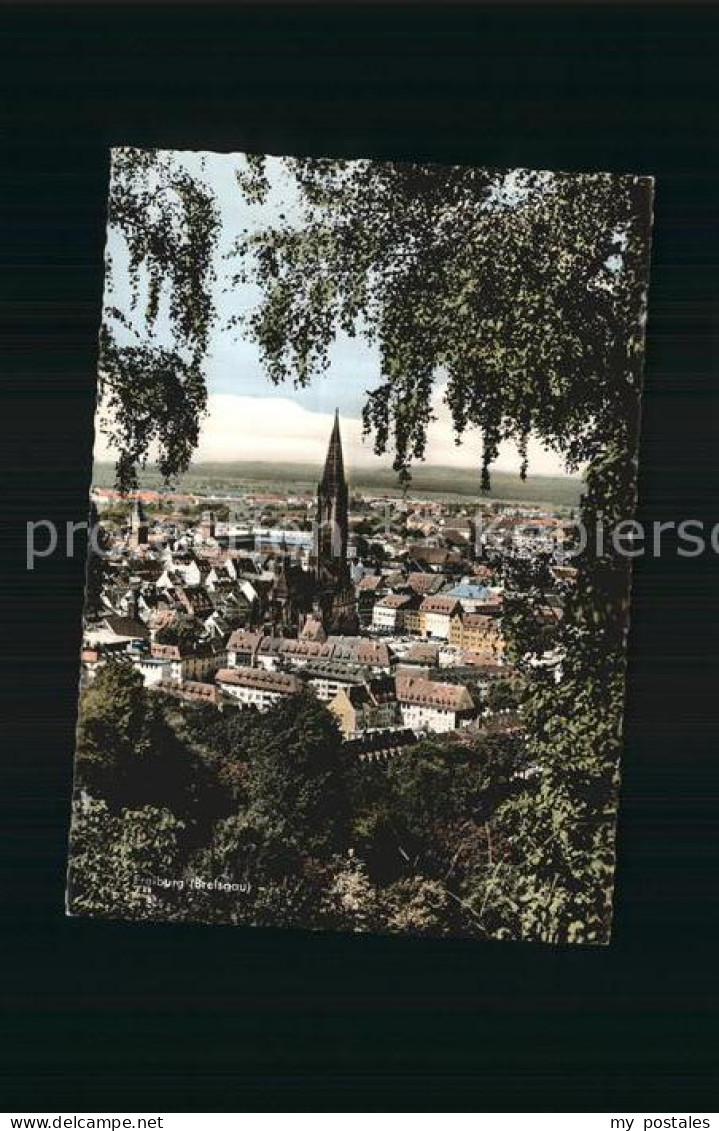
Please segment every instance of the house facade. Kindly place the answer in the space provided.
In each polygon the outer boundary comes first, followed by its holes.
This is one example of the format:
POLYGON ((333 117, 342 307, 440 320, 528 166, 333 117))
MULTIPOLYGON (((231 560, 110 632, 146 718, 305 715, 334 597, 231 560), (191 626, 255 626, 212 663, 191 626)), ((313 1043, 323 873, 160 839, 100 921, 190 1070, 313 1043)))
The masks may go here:
POLYGON ((404 726, 420 731, 430 731, 436 733, 444 733, 454 730, 471 720, 476 714, 475 704, 467 688, 460 685, 436 682, 425 678, 406 677, 397 680, 397 697, 404 726))

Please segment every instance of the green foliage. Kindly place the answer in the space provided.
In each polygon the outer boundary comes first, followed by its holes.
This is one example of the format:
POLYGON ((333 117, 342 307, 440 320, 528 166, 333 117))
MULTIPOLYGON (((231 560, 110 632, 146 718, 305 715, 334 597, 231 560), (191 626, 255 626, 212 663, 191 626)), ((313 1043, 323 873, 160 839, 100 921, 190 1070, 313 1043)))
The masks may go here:
POLYGON ((513 683, 507 680, 497 680, 490 685, 487 695, 487 707, 493 712, 515 711, 521 703, 521 692, 513 683))
POLYGON ((479 858, 484 863, 488 850, 487 824, 495 810, 520 788, 517 775, 523 764, 523 743, 515 737, 502 736, 479 740, 471 746, 437 742, 424 742, 391 761, 388 767, 363 767, 357 778, 355 836, 359 851, 367 863, 371 874, 381 886, 420 875, 443 883, 451 898, 461 899, 464 879, 479 858))
POLYGON ((541 654, 551 644, 563 657, 562 685, 539 673, 531 680, 524 712, 530 755, 541 776, 541 790, 522 801, 524 819, 513 827, 513 864, 491 878, 495 896, 508 876, 513 923, 524 938, 601 940, 607 938, 628 583, 627 562, 599 549, 594 533, 600 520, 608 526, 632 514, 648 251, 649 183, 638 178, 517 173, 507 176, 467 170, 389 164, 299 161, 292 164, 306 204, 302 232, 273 229, 254 237, 240 250, 252 262, 266 299, 250 323, 273 381, 298 375, 301 384, 324 367, 335 331, 362 332, 380 345, 382 382, 370 395, 363 418, 379 453, 392 446, 397 470, 406 477, 411 460, 423 458, 433 383, 440 372, 448 376, 446 397, 459 437, 470 424, 483 429, 482 486, 489 487, 489 470, 501 441, 514 438, 525 452, 530 431, 564 456, 568 469, 590 464, 581 514, 591 534, 587 550, 577 562, 580 574, 562 626, 540 625, 534 612, 543 579, 516 580, 506 625, 515 658, 541 654))
POLYGON ((381 895, 369 877, 365 865, 352 854, 334 861, 334 868, 320 897, 319 912, 321 925, 327 928, 357 932, 374 930, 382 927, 384 920, 381 895))
MULTIPOLYGON (((302 204, 300 225, 278 224, 241 240, 242 276, 257 285, 262 299, 247 321, 271 381, 305 385, 326 369, 336 333, 362 334, 379 347, 380 371, 363 413, 378 452, 393 451, 395 469, 406 483, 411 463, 423 458, 435 383, 446 382, 445 397, 459 439, 471 425, 482 429, 481 487, 487 489, 500 442, 513 438, 525 454, 530 432, 559 454, 570 471, 588 465, 581 515, 591 535, 560 624, 547 626, 535 614, 549 579, 513 563, 505 628, 513 661, 525 667, 528 683, 522 709, 531 784, 519 777, 513 751, 492 760, 428 747, 393 762, 383 780, 371 773, 359 787, 345 762, 334 724, 318 704, 292 701, 228 731, 228 763, 236 768, 235 799, 244 798, 241 824, 226 827, 212 850, 240 862, 252 849, 272 876, 252 900, 252 921, 311 920, 318 890, 334 892, 324 912, 344 922, 412 923, 430 930, 446 895, 467 928, 481 933, 556 941, 607 939, 621 718, 628 581, 626 561, 599 545, 598 530, 633 514, 651 188, 641 177, 511 172, 394 163, 290 160, 302 204), (550 646, 561 656, 562 682, 528 663, 550 646), (365 863, 334 870, 354 837, 365 863), (391 887, 399 903, 382 904, 381 892, 391 887), (357 811, 351 826, 349 793, 354 788, 357 811)), ((147 278, 142 343, 135 346, 129 314, 108 307, 101 346, 102 385, 111 418, 107 426, 119 450, 118 481, 126 489, 156 442, 163 476, 186 470, 206 403, 202 364, 213 316, 211 255, 219 220, 208 190, 170 155, 127 150, 115 155, 109 223, 126 237, 136 302, 147 278), (177 349, 159 351, 150 339, 165 294, 177 349)), ((90 778, 108 761, 124 774, 147 758, 147 728, 133 686, 122 686, 114 710, 93 701, 81 727, 83 772, 90 778)), ((251 158, 237 180, 249 200, 263 201, 268 185, 262 158, 251 158)))
POLYGON ((166 898, 164 889, 154 887, 149 881, 158 876, 167 876, 169 864, 181 876, 183 824, 165 808, 147 806, 137 810, 126 810, 120 815, 114 814, 103 800, 77 800, 74 804, 68 884, 70 913, 125 918, 169 918, 176 914, 172 901, 166 898))
MULTIPOLYGON (((108 208, 108 229, 123 237, 128 256, 128 273, 133 296, 132 310, 121 310, 109 301, 105 308, 100 342, 99 389, 103 411, 103 428, 119 453, 116 470, 117 484, 123 492, 137 486, 137 467, 146 461, 151 444, 157 445, 159 467, 164 478, 186 470, 198 439, 200 419, 206 407, 206 388, 201 368, 215 314, 212 292, 214 279, 213 254, 217 239, 220 215, 210 189, 197 177, 191 176, 175 156, 164 151, 127 149, 114 149, 108 208), (164 301, 176 344, 173 350, 155 345, 153 335, 164 301)), ((113 265, 108 257, 106 291, 112 296, 113 265)))
POLYGON ((384 908, 387 929, 393 932, 423 935, 439 935, 460 932, 466 926, 462 912, 441 882, 419 875, 395 882, 384 893, 384 908))
POLYGON ((397 470, 406 475, 411 460, 423 458, 433 385, 441 372, 447 379, 446 398, 459 436, 472 424, 484 429, 483 484, 500 442, 511 437, 524 446, 530 431, 564 455, 570 468, 599 457, 610 439, 627 451, 634 451, 648 245, 650 182, 634 177, 584 176, 361 161, 289 161, 305 206, 300 228, 281 225, 248 237, 237 249, 246 259, 248 275, 263 288, 263 305, 250 316, 250 329, 261 348, 270 379, 306 384, 326 367, 335 332, 361 333, 379 345, 382 382, 369 396, 363 419, 380 452, 392 446, 397 470))
POLYGON ((247 789, 249 818, 258 823, 275 840, 308 855, 324 857, 347 846, 350 818, 348 779, 352 763, 342 743, 338 726, 334 717, 308 692, 281 701, 258 719, 246 740, 245 753, 249 766, 247 789))
POLYGON ((83 756, 78 763, 78 793, 73 824, 72 907, 91 914, 119 914, 126 904, 128 915, 356 931, 383 930, 421 933, 478 933, 470 897, 489 857, 487 821, 502 803, 515 795, 514 773, 522 758, 514 739, 481 740, 469 747, 439 742, 419 745, 387 766, 357 766, 341 744, 333 716, 310 694, 297 695, 262 714, 251 710, 222 714, 203 705, 170 705, 144 691, 131 671, 120 666, 103 669, 84 697, 81 722, 83 756), (140 874, 160 878, 148 893, 138 881, 140 874), (104 750, 105 727, 116 736, 114 745, 104 750), (100 760, 88 773, 90 753, 100 760), (180 891, 164 880, 183 882, 180 891))
POLYGON ((122 793, 135 763, 150 756, 145 714, 145 700, 142 677, 128 665, 108 664, 98 672, 94 681, 82 694, 77 732, 76 770, 78 783, 92 793, 107 797, 122 793))
POLYGON ((108 664, 99 670, 93 682, 81 695, 77 736, 76 785, 94 798, 102 798, 114 812, 148 806, 167 807, 200 836, 207 822, 226 808, 228 797, 227 787, 213 770, 185 740, 168 715, 168 709, 162 697, 145 691, 141 676, 127 664, 108 664))
POLYGON ((184 614, 177 614, 170 624, 158 630, 156 638, 158 643, 165 645, 178 645, 183 653, 194 651, 205 632, 203 623, 197 617, 184 614))
POLYGON ((91 501, 88 523, 87 560, 84 609, 86 617, 91 618, 98 616, 103 609, 102 594, 108 572, 106 563, 110 542, 107 531, 99 521, 96 505, 91 501))

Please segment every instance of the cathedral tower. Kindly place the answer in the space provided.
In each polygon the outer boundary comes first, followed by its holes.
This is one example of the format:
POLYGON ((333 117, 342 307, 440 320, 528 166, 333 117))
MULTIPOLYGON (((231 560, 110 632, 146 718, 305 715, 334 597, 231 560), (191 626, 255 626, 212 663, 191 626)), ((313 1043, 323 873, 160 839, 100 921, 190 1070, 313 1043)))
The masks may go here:
POLYGON ((131 514, 130 535, 130 545, 134 548, 148 544, 149 536, 149 529, 147 520, 142 502, 139 497, 135 499, 131 514))
POLYGON ((323 474, 317 489, 317 508, 314 525, 311 564, 314 576, 317 602, 321 610, 325 627, 334 632, 355 633, 357 623, 354 594, 347 563, 348 531, 348 489, 345 477, 338 409, 329 442, 323 474))

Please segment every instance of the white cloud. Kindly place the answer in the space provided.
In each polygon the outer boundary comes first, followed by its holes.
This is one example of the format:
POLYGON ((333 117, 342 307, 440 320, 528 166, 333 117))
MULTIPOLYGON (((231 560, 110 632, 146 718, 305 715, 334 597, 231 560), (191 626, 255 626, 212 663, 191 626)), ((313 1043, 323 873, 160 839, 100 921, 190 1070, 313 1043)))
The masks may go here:
MULTIPOLYGON (((256 461, 322 463, 333 421, 334 405, 326 411, 310 411, 294 399, 280 396, 256 397, 218 393, 209 396, 209 412, 202 424, 199 444, 193 462, 256 461)), ((442 389, 438 388, 432 401, 436 418, 429 427, 425 463, 453 467, 477 467, 481 456, 481 433, 476 428, 467 431, 459 448, 455 443, 449 410, 442 400, 442 389)), ((390 467, 391 453, 379 458, 373 453, 371 440, 363 440, 361 419, 343 415, 341 421, 346 467, 390 467)), ((530 473, 556 475, 565 474, 562 459, 535 441, 529 440, 530 473)), ((515 444, 502 444, 495 466, 501 470, 518 471, 521 460, 515 444)), ((103 436, 96 436, 95 458, 101 460, 114 458, 103 436)))

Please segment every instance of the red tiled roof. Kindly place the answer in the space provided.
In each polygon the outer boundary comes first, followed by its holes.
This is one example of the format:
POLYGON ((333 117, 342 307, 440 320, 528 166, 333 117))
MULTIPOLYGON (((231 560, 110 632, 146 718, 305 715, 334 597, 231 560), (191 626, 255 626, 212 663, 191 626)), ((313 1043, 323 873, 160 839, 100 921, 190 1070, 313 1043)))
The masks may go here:
POLYGON ((358 663, 365 664, 378 664, 382 666, 387 666, 390 662, 390 651, 386 644, 380 641, 371 640, 366 638, 359 638, 355 654, 358 663))
POLYGON ((499 632, 497 618, 491 615, 492 610, 488 608, 486 612, 462 613, 458 613, 465 628, 485 628, 491 632, 499 632))
POLYGON ((357 591, 373 591, 381 587, 383 583, 383 579, 379 576, 375 575, 369 575, 362 577, 356 587, 357 591))
POLYGON ((221 685, 226 684, 251 688, 284 694, 292 694, 301 691, 304 683, 295 676, 283 673, 269 672, 263 669, 251 668, 232 669, 220 669, 216 675, 216 682, 221 685))
POLYGON ((250 632, 245 629, 236 629, 230 636, 227 647, 232 651, 254 651, 262 639, 262 633, 256 633, 250 632))
POLYGON ((474 703, 468 689, 462 685, 435 682, 427 679, 408 676, 397 679, 397 697, 400 702, 422 706, 436 707, 456 711, 470 711, 474 709, 474 703))
POLYGON ((422 612, 441 613, 451 614, 459 605, 459 601, 453 597, 433 596, 431 595, 424 598, 421 605, 422 612))
POLYGON ((151 653, 154 659, 181 660, 180 648, 176 645, 165 645, 154 642, 151 646, 151 653))
POLYGON ((409 573, 407 580, 408 585, 418 594, 426 594, 436 588, 441 581, 437 574, 431 573, 427 573, 415 571, 409 573))
POLYGON ((416 662, 428 662, 433 664, 437 662, 439 650, 438 645, 432 642, 414 642, 403 659, 416 662))
POLYGON ((402 608, 410 603, 411 599, 409 595, 405 594, 396 594, 392 593, 380 599, 375 606, 375 608, 381 608, 383 607, 397 609, 402 608))

